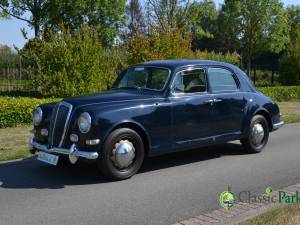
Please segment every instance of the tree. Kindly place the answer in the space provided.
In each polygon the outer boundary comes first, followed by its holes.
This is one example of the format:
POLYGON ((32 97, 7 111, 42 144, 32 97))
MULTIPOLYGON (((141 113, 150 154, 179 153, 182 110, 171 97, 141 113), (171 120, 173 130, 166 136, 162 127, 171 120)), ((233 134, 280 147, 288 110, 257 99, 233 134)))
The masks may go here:
POLYGON ((146 27, 145 20, 143 12, 142 7, 139 0, 130 0, 130 1, 127 7, 128 21, 128 28, 129 32, 128 32, 130 36, 136 35, 141 33, 145 33, 146 27))
POLYGON ((217 31, 215 37, 220 43, 219 48, 222 52, 226 52, 227 51, 232 52, 237 51, 239 52, 241 48, 241 44, 240 35, 242 31, 241 29, 241 25, 239 21, 240 13, 240 6, 233 1, 227 0, 225 0, 225 2, 222 6, 217 19, 217 31))
POLYGON ((279 76, 279 80, 281 84, 286 85, 300 85, 300 41, 299 39, 293 43, 289 48, 286 54, 283 55, 280 59, 279 76))
MULTIPOLYGON (((250 71, 252 58, 258 51, 267 50, 272 51, 277 53, 286 48, 289 41, 288 33, 289 29, 287 25, 287 17, 282 4, 279 0, 226 0, 221 10, 220 17, 227 23, 222 23, 223 30, 225 30, 224 38, 226 38, 226 33, 229 34, 230 39, 226 41, 232 40, 234 43, 241 44, 241 50, 242 54, 246 60, 248 74, 250 71)), ((235 46, 229 46, 233 48, 235 46)))
POLYGON ((287 8, 288 20, 288 21, 290 28, 290 39, 292 44, 295 44, 299 39, 300 41, 300 6, 298 6, 292 5, 287 8))
POLYGON ((187 28, 190 29, 190 25, 189 20, 191 16, 191 11, 188 10, 191 4, 190 0, 146 0, 149 17, 150 21, 149 22, 161 30, 168 31, 166 30, 171 30, 187 28))
POLYGON ((26 22, 34 29, 35 37, 43 34, 45 30, 49 30, 58 31, 61 25, 69 28, 73 33, 83 24, 85 24, 96 29, 97 30, 102 43, 106 46, 112 44, 113 40, 117 37, 119 29, 124 23, 125 0, 91 0, 87 1, 83 0, 67 0, 63 1, 59 0, 0 0, 0 15, 7 17, 13 17, 26 22))
POLYGON ((42 21, 46 18, 48 13, 47 10, 48 4, 48 0, 0 0, 0 15, 4 16, 5 17, 13 17, 20 20, 27 22, 34 30, 34 33, 36 37, 39 35, 41 29, 42 23, 42 21), (27 14, 32 14, 30 15, 27 14))
POLYGON ((192 25, 193 40, 192 47, 195 51, 197 49, 206 50, 216 50, 216 44, 214 39, 217 29, 217 24, 218 12, 215 5, 214 1, 210 0, 203 0, 199 2, 195 2, 189 7, 190 21, 192 25))
POLYGON ((107 46, 111 45, 119 33, 119 29, 124 25, 125 19, 125 0, 87 0, 89 1, 81 0, 68 0, 64 1, 58 0, 49 0, 51 2, 49 11, 52 13, 50 14, 46 26, 48 29, 56 31, 60 29, 61 24, 69 28, 73 33, 83 24, 96 29, 100 38, 101 42, 103 46, 107 46))

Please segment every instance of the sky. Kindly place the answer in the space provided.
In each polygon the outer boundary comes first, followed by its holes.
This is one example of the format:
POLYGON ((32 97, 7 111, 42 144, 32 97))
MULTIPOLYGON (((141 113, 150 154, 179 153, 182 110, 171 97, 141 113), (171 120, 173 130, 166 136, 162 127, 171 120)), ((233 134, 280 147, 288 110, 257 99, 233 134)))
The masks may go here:
MULTIPOLYGON (((28 34, 28 38, 33 37, 34 34, 32 29, 28 26, 26 22, 15 19, 0 19, 0 45, 7 45, 11 47, 15 46, 19 48, 22 48, 26 42, 26 41, 23 37, 21 31, 22 28, 25 28, 28 34)), ((285 6, 291 5, 292 4, 296 5, 300 5, 300 0, 282 0, 285 6)), ((224 2, 222 1, 224 0, 215 0, 216 4, 218 5, 224 2)))

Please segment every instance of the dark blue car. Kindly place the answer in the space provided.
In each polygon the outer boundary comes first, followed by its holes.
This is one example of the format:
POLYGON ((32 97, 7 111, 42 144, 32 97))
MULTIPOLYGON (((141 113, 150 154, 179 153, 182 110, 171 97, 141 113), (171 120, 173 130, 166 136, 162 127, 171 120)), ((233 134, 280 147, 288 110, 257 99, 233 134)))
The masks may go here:
POLYGON ((41 105, 34 110, 33 117, 34 128, 33 136, 30 140, 32 154, 38 151, 38 159, 45 162, 56 165, 60 156, 67 155, 71 163, 75 163, 80 158, 94 160, 98 165, 101 173, 110 179, 125 179, 134 175, 140 168, 145 157, 185 150, 218 143, 222 143, 239 139, 248 153, 259 153, 268 142, 269 132, 277 129, 284 124, 277 104, 257 90, 244 72, 234 65, 213 61, 191 60, 166 60, 148 62, 129 67, 119 75, 109 91, 99 94, 66 98, 60 102, 41 105))

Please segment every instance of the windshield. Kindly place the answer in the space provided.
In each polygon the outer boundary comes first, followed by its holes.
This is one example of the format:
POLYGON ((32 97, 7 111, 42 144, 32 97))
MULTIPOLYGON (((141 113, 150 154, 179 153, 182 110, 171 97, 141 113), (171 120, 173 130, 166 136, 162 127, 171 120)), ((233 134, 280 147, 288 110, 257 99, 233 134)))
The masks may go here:
POLYGON ((122 72, 115 82, 112 87, 113 89, 120 88, 130 88, 160 90, 162 90, 164 87, 169 75, 169 70, 164 68, 148 67, 132 67, 122 72))

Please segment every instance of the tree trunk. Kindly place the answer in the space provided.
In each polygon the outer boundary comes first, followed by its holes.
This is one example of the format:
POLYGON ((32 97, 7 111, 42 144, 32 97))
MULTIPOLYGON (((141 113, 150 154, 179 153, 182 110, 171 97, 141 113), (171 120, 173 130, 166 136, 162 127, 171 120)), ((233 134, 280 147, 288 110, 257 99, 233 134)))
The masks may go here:
POLYGON ((250 78, 251 74, 250 75, 251 68, 251 54, 249 49, 248 48, 247 57, 247 74, 250 78))
POLYGON ((34 31, 35 37, 38 37, 40 28, 38 24, 34 24, 34 31))

